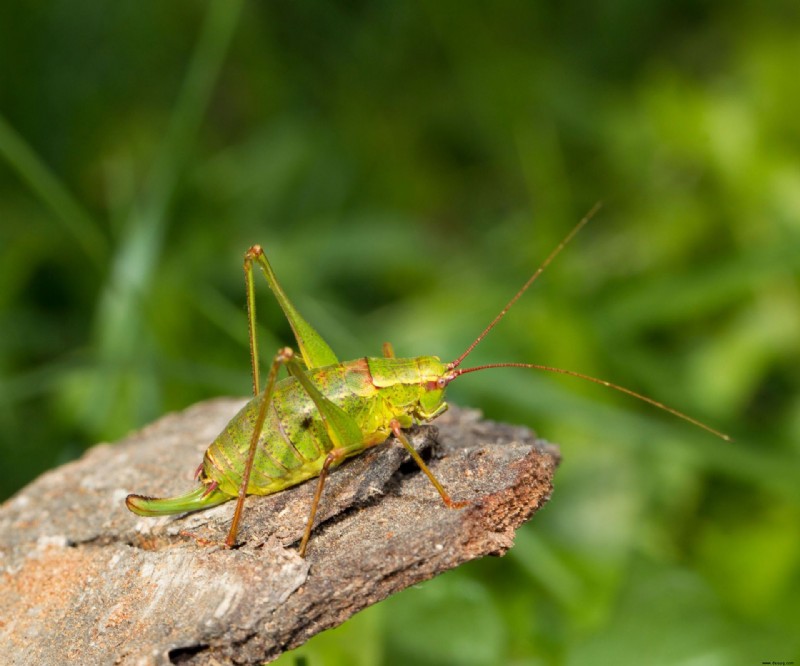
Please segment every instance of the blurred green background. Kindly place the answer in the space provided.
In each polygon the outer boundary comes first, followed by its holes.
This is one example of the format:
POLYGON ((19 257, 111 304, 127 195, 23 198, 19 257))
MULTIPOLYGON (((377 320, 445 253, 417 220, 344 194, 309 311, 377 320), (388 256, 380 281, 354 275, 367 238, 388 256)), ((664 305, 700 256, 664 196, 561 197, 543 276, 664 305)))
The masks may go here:
MULTIPOLYGON (((343 358, 378 353, 388 339, 400 355, 457 356, 596 199, 606 206, 471 358, 471 363, 509 360, 547 363, 597 375, 653 396, 734 435, 728 444, 642 403, 578 380, 512 369, 470 375, 450 387, 452 402, 481 408, 491 418, 526 424, 563 449, 552 502, 521 533, 507 557, 477 561, 381 603, 284 658, 284 665, 305 654, 308 664, 749 664, 800 658, 800 7, 796 1, 671 2, 311 2, 307 0, 190 2, 54 0, 0 5, 0 499, 99 440, 113 440, 171 410, 220 394, 246 395, 250 387, 241 257, 248 245, 262 243, 291 297, 343 358)), ((265 288, 261 288, 262 349, 290 341, 288 328, 265 288)))

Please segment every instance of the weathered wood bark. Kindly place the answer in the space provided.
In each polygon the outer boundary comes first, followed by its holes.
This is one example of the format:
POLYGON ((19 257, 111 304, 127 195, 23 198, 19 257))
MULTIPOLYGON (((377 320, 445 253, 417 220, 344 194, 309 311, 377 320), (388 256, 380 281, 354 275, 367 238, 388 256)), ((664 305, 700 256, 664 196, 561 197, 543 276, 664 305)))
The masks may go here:
POLYGON ((454 498, 473 502, 466 509, 450 510, 394 440, 344 464, 330 476, 305 561, 291 547, 301 536, 315 484, 310 482, 272 496, 248 498, 238 549, 221 548, 234 503, 182 517, 142 518, 127 512, 123 500, 129 491, 163 496, 187 490, 205 447, 239 408, 242 401, 219 399, 168 416, 116 444, 95 446, 81 459, 44 474, 0 508, 0 654, 4 664, 157 664, 184 663, 254 664, 267 661, 394 592, 485 554, 501 555, 512 545, 514 530, 548 500, 559 455, 556 448, 538 440, 526 429, 481 421, 477 412, 453 409, 431 426, 413 430, 413 444, 431 458, 431 467, 454 498))

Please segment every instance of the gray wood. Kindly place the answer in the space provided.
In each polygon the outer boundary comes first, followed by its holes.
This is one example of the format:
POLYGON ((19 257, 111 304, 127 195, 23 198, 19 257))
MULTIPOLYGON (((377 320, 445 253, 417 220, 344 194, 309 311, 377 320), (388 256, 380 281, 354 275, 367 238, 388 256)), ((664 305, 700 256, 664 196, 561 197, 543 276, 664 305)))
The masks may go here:
POLYGON ((128 513, 123 500, 129 492, 164 496, 183 492, 193 486, 192 475, 207 445, 242 405, 242 400, 217 399, 165 417, 115 444, 98 444, 78 460, 46 473, 0 507, 0 653, 4 664, 255 664, 270 660, 389 595, 477 557, 504 554, 512 545, 515 530, 548 500, 560 453, 524 428, 482 421, 477 412, 452 408, 432 425, 412 430, 412 443, 431 458, 431 468, 455 499, 473 502, 465 509, 447 509, 430 483, 410 460, 400 444, 392 440, 342 465, 330 475, 305 561, 295 554, 315 486, 313 481, 272 496, 248 498, 237 549, 222 548, 234 503, 183 516, 144 518, 128 513))

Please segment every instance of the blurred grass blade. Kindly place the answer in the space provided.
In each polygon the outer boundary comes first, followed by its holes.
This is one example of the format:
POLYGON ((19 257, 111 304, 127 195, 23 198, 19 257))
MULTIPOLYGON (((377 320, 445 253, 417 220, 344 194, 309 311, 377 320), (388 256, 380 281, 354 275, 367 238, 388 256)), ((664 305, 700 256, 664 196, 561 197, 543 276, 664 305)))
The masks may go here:
POLYGON ((0 114, 0 154, 4 156, 10 165, 63 224, 92 262, 98 268, 102 267, 108 251, 107 242, 97 223, 70 193, 66 187, 40 159, 33 150, 8 122, 0 114))
POLYGON ((241 1, 210 4, 161 150, 152 169, 143 200, 132 208, 112 263, 110 278, 102 293, 96 314, 96 336, 100 367, 109 368, 121 364, 134 369, 124 376, 100 371, 94 377, 89 391, 82 392, 82 419, 97 433, 115 432, 115 415, 122 409, 121 400, 128 404, 124 408, 138 422, 154 417, 160 409, 156 364, 151 363, 154 351, 147 324, 143 320, 154 276, 162 250, 163 240, 169 223, 167 214, 180 176, 191 154, 191 146, 197 134, 217 80, 241 10, 241 1))
POLYGON ((179 97, 172 115, 163 148, 153 168, 148 184, 149 191, 146 196, 144 218, 154 218, 154 225, 167 210, 184 162, 188 159, 191 144, 200 126, 218 77, 242 8, 242 0, 209 3, 204 23, 179 97))

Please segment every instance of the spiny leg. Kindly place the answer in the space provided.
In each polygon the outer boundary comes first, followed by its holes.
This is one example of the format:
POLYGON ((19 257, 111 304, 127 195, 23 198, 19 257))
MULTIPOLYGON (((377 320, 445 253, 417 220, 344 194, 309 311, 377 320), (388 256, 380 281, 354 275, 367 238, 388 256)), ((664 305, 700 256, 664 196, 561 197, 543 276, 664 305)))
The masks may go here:
POLYGON ((449 508, 462 508, 468 505, 468 501, 453 501, 442 485, 434 475, 418 453, 410 443, 397 420, 393 419, 390 424, 393 433, 408 451, 412 457, 434 486, 439 493, 445 505, 449 508))
MULTIPOLYGON (((243 472, 234 514, 226 541, 228 547, 234 547, 243 509, 258 443, 266 416, 267 410, 271 402, 278 371, 281 365, 287 364, 294 356, 293 351, 287 347, 278 351, 273 360, 268 377, 266 388, 261 398, 257 417, 253 427, 247 458, 243 472)), ((257 374, 254 374, 254 382, 257 382, 257 374)))
MULTIPOLYGON (((253 262, 258 264, 292 328, 305 365, 309 370, 338 363, 337 357, 322 337, 297 311, 281 287, 261 247, 255 244, 245 254, 244 261, 248 314, 249 337, 254 395, 258 395, 260 386, 258 349, 256 335, 256 313, 253 262)), ((319 410, 334 446, 346 444, 344 455, 362 439, 360 430, 356 423, 323 396, 306 375, 290 348, 283 348, 274 359, 267 387, 262 398, 250 443, 247 460, 238 496, 236 508, 226 543, 229 547, 234 545, 258 442, 269 405, 278 368, 282 364, 288 364, 290 371, 311 396, 319 410)), ((338 459, 334 457, 324 463, 324 472, 316 494, 321 495, 324 478, 329 467, 338 459)), ((311 525, 318 500, 318 497, 312 508, 311 525)), ((303 553, 308 539, 307 535, 303 542, 303 553)))
POLYGON ((256 317, 255 288, 253 276, 252 262, 256 255, 255 250, 258 247, 259 252, 261 247, 256 246, 249 249, 245 255, 244 264, 244 270, 245 274, 249 340, 251 365, 253 392, 254 396, 259 395, 260 375, 256 329, 256 317))
POLYGON ((338 363, 338 359, 330 347, 322 337, 300 314, 288 298, 279 283, 260 245, 254 245, 245 253, 244 268, 246 277, 248 304, 248 309, 252 313, 249 318, 251 351, 254 358, 254 380, 257 380, 257 355, 255 351, 255 318, 253 272, 252 266, 254 262, 258 263, 269 285, 284 313, 293 331, 300 353, 307 368, 313 369, 338 363))

